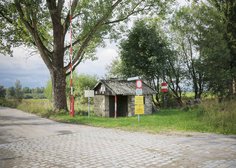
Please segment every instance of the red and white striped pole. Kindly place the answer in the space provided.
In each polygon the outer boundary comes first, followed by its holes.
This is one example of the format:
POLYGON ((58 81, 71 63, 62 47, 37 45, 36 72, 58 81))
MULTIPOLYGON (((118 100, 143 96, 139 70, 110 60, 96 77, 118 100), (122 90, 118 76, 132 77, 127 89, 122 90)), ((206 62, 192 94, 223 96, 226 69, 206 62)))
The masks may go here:
POLYGON ((72 7, 71 2, 71 0, 70 1, 70 53, 69 51, 70 55, 70 73, 71 71, 70 76, 70 90, 71 88, 70 93, 70 116, 74 117, 74 102, 73 87, 73 70, 72 59, 73 55, 72 42, 72 20, 71 5, 72 7))

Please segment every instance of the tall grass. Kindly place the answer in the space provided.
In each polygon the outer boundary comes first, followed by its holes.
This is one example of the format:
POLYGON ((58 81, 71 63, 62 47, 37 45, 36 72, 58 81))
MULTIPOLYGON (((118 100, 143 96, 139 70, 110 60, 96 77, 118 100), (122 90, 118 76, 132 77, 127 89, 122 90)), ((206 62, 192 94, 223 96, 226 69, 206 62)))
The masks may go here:
POLYGON ((0 106, 11 107, 12 108, 16 108, 20 102, 19 100, 11 99, 6 99, 0 98, 0 106))
MULTIPOLYGON (((4 106, 14 108, 16 108, 20 110, 38 115, 42 117, 44 117, 48 118, 54 113, 53 108, 52 102, 47 99, 25 99, 21 100, 9 99, 0 99, 0 106, 4 106)), ((87 104, 82 104, 77 101, 75 101, 74 110, 75 108, 75 114, 78 115, 87 115, 88 109, 88 108, 87 104)), ((59 111, 61 112, 57 112, 57 114, 63 114, 68 115, 68 111, 59 111)), ((91 104, 90 106, 90 115, 94 115, 93 111, 93 107, 91 104)), ((69 107, 69 100, 68 102, 68 109, 69 107)))
POLYGON ((19 109, 26 112, 33 113, 40 116, 48 118, 52 112, 52 104, 49 100, 45 99, 24 99, 17 105, 17 109, 19 109))
POLYGON ((215 130, 216 132, 223 133, 232 133, 236 134, 236 102, 235 100, 227 101, 220 103, 219 103, 214 100, 207 100, 206 102, 205 100, 197 110, 198 112, 198 118, 206 124, 212 126, 215 130))
POLYGON ((83 124, 102 127, 117 128, 128 130, 151 132, 158 133, 156 132, 179 131, 187 131, 206 132, 210 132, 226 134, 236 134, 236 101, 231 101, 227 102, 219 103, 213 100, 206 100, 199 105, 193 106, 189 106, 182 109, 167 109, 156 112, 152 115, 141 115, 141 120, 139 124, 137 120, 137 116, 129 117, 120 117, 116 119, 112 118, 106 118, 95 116, 93 113, 93 106, 91 106, 91 114, 89 118, 87 116, 87 105, 81 105, 76 100, 75 105, 75 117, 69 117, 68 112, 58 113, 53 113, 52 108, 52 104, 49 100, 43 99, 37 99, 39 100, 31 99, 19 101, 9 100, 0 100, 0 105, 3 106, 3 105, 12 107, 17 108, 24 111, 36 114, 40 116, 50 118, 62 122, 75 123, 79 124, 83 124))
POLYGON ((116 119, 112 118, 105 118, 93 116, 89 118, 86 116, 76 116, 74 119, 67 115, 58 115, 50 116, 54 119, 63 122, 82 124, 97 126, 101 127, 118 128, 129 130, 141 131, 158 133, 158 132, 181 131, 211 132, 215 133, 228 134, 236 134, 236 101, 226 102, 222 104, 219 104, 215 101, 207 100, 201 104, 189 107, 182 109, 168 109, 162 110, 151 115, 141 115, 141 121, 142 122, 138 123, 137 116, 131 117, 121 117, 116 119))

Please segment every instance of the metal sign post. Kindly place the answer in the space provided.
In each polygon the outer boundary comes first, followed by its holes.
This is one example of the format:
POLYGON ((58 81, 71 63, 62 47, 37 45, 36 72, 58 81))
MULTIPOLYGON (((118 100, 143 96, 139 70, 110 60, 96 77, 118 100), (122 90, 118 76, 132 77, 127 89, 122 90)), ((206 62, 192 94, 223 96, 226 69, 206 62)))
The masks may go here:
POLYGON ((137 81, 136 79, 136 89, 135 104, 135 114, 138 114, 138 122, 140 122, 140 114, 144 114, 144 107, 143 96, 141 96, 142 94, 142 80, 138 79, 137 81))
POLYGON ((141 78, 137 76, 137 77, 128 78, 127 81, 134 81, 135 79, 136 83, 136 87, 135 94, 136 92, 135 101, 135 114, 139 115, 138 116, 138 122, 140 122, 140 114, 144 114, 144 107, 143 96, 140 96, 143 94, 142 87, 142 82, 141 78))
POLYGON ((166 93, 168 92, 168 84, 166 82, 162 82, 164 83, 161 83, 161 91, 163 94, 163 103, 165 109, 167 106, 167 97, 166 93))
POLYGON ((88 97, 88 119, 90 115, 90 97, 88 97))
POLYGON ((90 97, 94 97, 94 90, 85 90, 84 93, 84 97, 88 97, 88 119, 90 115, 90 97))

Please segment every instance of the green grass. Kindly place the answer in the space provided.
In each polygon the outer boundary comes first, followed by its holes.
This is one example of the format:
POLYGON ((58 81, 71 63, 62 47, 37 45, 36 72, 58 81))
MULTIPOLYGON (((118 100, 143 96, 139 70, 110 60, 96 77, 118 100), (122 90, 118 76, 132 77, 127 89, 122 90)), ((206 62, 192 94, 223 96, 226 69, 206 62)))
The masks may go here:
POLYGON ((17 109, 21 110, 26 112, 33 113, 42 117, 44 117, 48 118, 52 112, 52 104, 49 100, 45 99, 24 99, 17 105, 17 109))
POLYGON ((224 102, 219 104, 214 100, 209 100, 207 101, 206 101, 201 104, 201 108, 198 109, 198 117, 201 121, 214 128, 220 133, 231 134, 229 133, 236 134, 236 101, 234 100, 224 102))
POLYGON ((115 119, 113 118, 105 118, 93 116, 88 118, 87 116, 77 116, 73 118, 67 115, 60 115, 52 116, 49 118, 62 122, 71 123, 82 124, 101 127, 112 128, 117 128, 125 130, 134 131, 141 131, 153 133, 180 131, 204 132, 210 132, 226 134, 236 134, 235 128, 229 125, 224 128, 228 129, 223 129, 219 126, 215 126, 215 125, 204 120, 200 117, 201 109, 197 108, 191 109, 187 111, 183 111, 178 109, 162 110, 159 112, 152 115, 141 115, 141 119, 138 123, 137 116, 131 117, 123 117, 115 119))
POLYGON ((236 134, 236 101, 231 101, 220 104, 213 100, 209 100, 205 101, 200 105, 192 107, 185 107, 182 109, 170 109, 162 110, 151 115, 141 115, 141 119, 138 123, 137 116, 129 117, 120 117, 116 119, 112 118, 106 118, 95 116, 93 113, 93 108, 91 108, 91 115, 89 118, 85 116, 87 111, 87 105, 82 105, 77 102, 75 104, 75 110, 76 114, 75 117, 70 117, 68 113, 64 111, 60 113, 54 114, 52 110, 52 106, 51 102, 47 100, 37 99, 29 99, 18 102, 12 100, 0 100, 0 105, 4 107, 4 105, 20 109, 21 110, 39 115, 40 116, 52 119, 57 121, 69 123, 82 124, 100 127, 113 128, 117 128, 125 130, 134 131, 141 131, 153 133, 167 132, 178 131, 205 132, 209 132, 225 134, 236 134))
MULTIPOLYGON (((0 99, 0 106, 4 106, 18 109, 26 112, 33 113, 42 117, 48 118, 53 112, 53 107, 52 102, 47 99, 25 99, 18 101, 20 100, 10 99, 0 99)), ((75 102, 75 114, 78 115, 86 115, 88 107, 89 106, 82 104, 77 103, 79 102, 75 102)), ((90 106, 90 110, 92 115, 93 115, 93 106, 90 106)), ((61 111, 57 113, 63 113, 67 115, 69 113, 65 111, 61 111)), ((68 102, 68 108, 69 106, 69 100, 68 102)))

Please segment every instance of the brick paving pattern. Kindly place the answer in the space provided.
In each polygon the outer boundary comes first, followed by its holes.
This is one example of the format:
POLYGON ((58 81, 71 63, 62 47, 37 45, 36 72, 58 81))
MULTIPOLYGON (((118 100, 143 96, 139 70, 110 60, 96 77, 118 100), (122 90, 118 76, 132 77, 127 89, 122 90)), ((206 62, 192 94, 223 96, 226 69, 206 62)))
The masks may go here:
POLYGON ((46 119, 42 119, 30 114, 27 114, 17 110, 1 108, 0 113, 0 168, 8 167, 17 168, 108 168, 137 168, 174 167, 178 167, 182 168, 186 167, 213 168, 236 168, 236 137, 212 134, 194 133, 153 134, 123 131, 114 129, 109 129, 86 126, 57 123, 46 119), (7 111, 11 111, 19 116, 12 119, 7 111), (21 130, 17 130, 18 134, 14 133, 14 129, 19 129, 19 127, 23 127, 21 130), (33 131, 27 134, 27 129, 32 129, 33 131))

